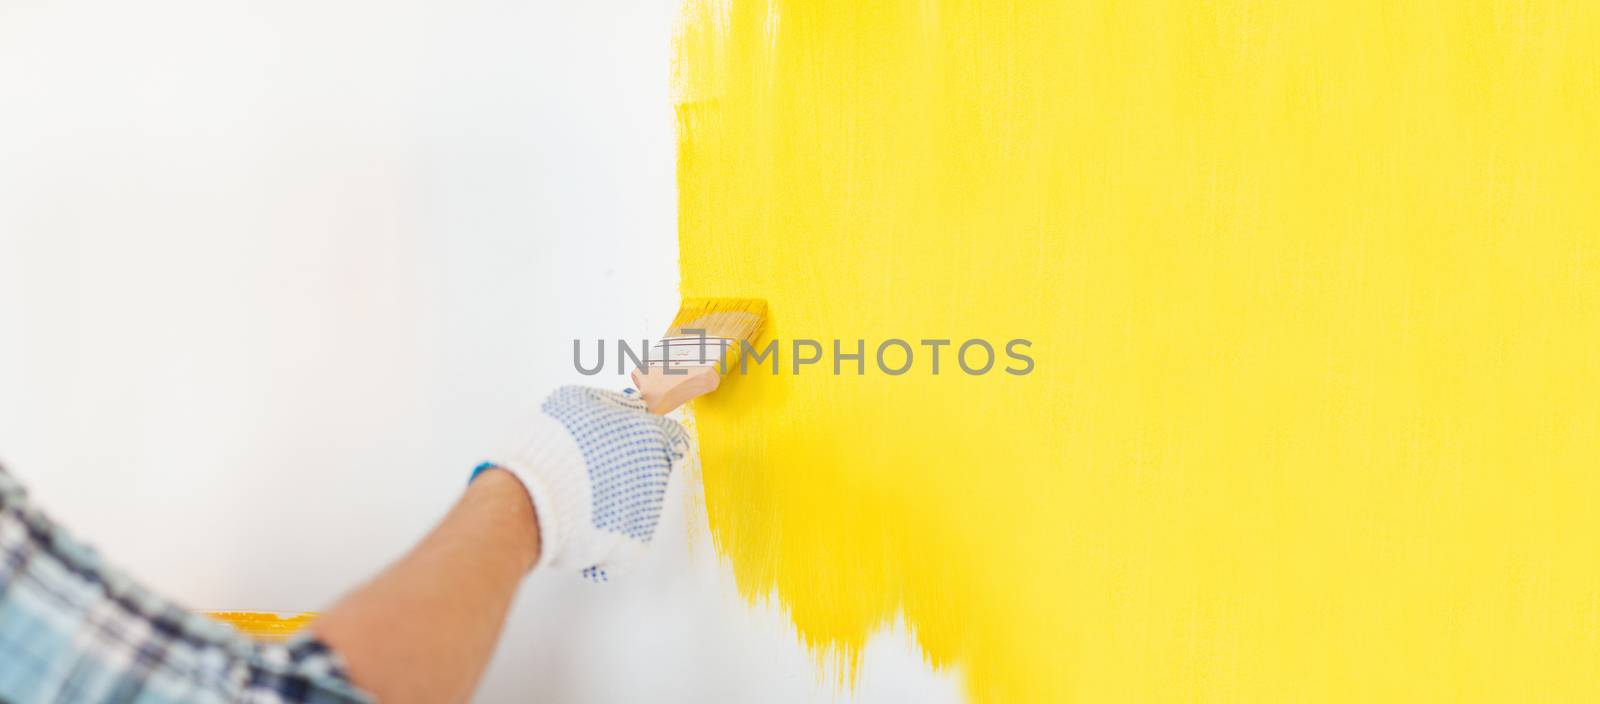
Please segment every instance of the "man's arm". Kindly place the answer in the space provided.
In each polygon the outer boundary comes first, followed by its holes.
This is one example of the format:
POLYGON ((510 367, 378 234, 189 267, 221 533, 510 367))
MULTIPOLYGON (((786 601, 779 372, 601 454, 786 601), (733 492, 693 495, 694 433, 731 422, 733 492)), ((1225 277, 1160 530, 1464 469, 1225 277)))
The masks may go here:
POLYGON ((469 698, 493 648, 520 579, 534 566, 603 581, 638 556, 654 534, 672 465, 687 453, 687 438, 678 423, 649 414, 639 398, 595 389, 563 387, 550 394, 529 423, 525 441, 476 475, 463 496, 433 532, 385 572, 344 599, 289 644, 254 643, 223 624, 189 612, 132 582, 30 506, 20 485, 0 470, 0 701, 134 701, 143 704, 234 702, 342 704, 368 701, 370 691, 389 701, 461 701, 469 698))
POLYGON ((344 658, 354 682, 386 702, 454 702, 468 700, 496 642, 521 577, 535 566, 604 581, 640 554, 653 535, 672 465, 688 451, 686 434, 677 422, 649 414, 637 396, 581 387, 561 387, 550 394, 526 427, 526 439, 505 455, 483 465, 456 506, 420 544, 366 586, 358 589, 313 623, 312 630, 344 658))
POLYGON ((538 526, 531 502, 521 483, 507 471, 487 471, 476 478, 454 508, 421 543, 364 587, 359 588, 314 622, 311 629, 343 658, 353 680, 384 702, 458 702, 467 700, 491 654, 519 582, 536 561, 539 548, 538 526))

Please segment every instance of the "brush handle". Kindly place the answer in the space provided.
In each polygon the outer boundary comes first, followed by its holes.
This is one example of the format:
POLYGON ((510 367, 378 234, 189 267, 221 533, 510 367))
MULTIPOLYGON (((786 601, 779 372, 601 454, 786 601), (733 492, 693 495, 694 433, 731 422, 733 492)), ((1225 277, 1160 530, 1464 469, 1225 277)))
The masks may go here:
POLYGON ((669 367, 650 365, 633 371, 632 378, 649 412, 656 415, 665 415, 692 399, 715 390, 718 386, 721 378, 717 366, 693 366, 673 365, 669 367))

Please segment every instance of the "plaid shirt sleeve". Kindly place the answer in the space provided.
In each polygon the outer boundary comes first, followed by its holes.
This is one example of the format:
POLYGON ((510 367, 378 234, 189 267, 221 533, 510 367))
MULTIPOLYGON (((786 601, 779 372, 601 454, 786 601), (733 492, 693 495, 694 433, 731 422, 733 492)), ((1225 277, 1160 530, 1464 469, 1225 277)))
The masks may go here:
POLYGON ((187 611, 129 580, 31 506, 21 485, 0 468, 0 703, 21 704, 36 702, 120 702, 142 704, 249 702, 335 704, 372 701, 348 681, 338 656, 309 634, 280 645, 253 641, 224 624, 187 611))

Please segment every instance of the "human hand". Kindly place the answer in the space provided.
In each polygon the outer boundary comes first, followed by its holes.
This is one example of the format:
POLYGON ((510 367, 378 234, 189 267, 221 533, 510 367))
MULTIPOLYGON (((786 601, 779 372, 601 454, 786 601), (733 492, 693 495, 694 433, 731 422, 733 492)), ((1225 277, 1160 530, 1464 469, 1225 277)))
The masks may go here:
POLYGON ((577 386, 560 386, 541 403, 529 440, 490 464, 510 471, 522 481, 534 504, 540 537, 540 550, 535 567, 576 570, 592 580, 602 583, 635 560, 652 538, 659 519, 671 470, 688 452, 687 433, 677 421, 649 414, 643 401, 635 395, 577 386))

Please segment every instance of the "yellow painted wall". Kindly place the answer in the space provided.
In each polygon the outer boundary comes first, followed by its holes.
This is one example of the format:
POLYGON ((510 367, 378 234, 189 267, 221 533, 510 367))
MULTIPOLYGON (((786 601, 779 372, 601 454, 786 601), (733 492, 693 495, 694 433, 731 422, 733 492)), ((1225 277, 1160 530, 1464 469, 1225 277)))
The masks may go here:
POLYGON ((304 629, 318 614, 310 612, 288 614, 272 612, 240 611, 214 611, 205 612, 207 616, 231 625, 238 631, 258 639, 270 641, 285 641, 304 629))
POLYGON ((682 293, 768 298, 777 338, 867 339, 869 373, 832 377, 831 356, 797 374, 740 378, 695 406, 713 535, 753 599, 776 592, 809 644, 852 663, 868 632, 903 612, 933 663, 959 668, 975 701, 1600 701, 1600 4, 1590 0, 1335 2, 991 0, 691 2, 685 9, 677 62, 682 293), (1032 338, 1033 374, 965 376, 944 356, 935 377, 920 346, 914 371, 895 378, 873 370, 871 347, 886 338, 1032 338))

